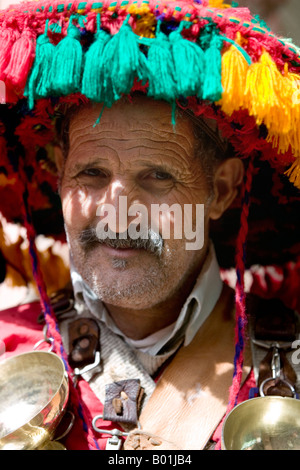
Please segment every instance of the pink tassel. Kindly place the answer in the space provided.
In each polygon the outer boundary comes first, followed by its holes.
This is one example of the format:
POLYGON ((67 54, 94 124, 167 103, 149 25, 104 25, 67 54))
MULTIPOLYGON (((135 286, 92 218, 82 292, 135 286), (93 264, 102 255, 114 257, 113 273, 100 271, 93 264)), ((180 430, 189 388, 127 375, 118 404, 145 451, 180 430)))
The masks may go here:
POLYGON ((0 36, 0 80, 4 80, 6 75, 5 76, 5 71, 11 57, 12 49, 13 45, 19 36, 18 32, 10 28, 7 28, 2 30, 0 36))
POLYGON ((6 77, 6 81, 10 83, 14 86, 20 89, 24 89, 27 79, 30 70, 34 60, 35 54, 36 39, 33 35, 31 31, 27 29, 22 34, 17 40, 14 44, 12 48, 10 61, 5 71, 6 77))

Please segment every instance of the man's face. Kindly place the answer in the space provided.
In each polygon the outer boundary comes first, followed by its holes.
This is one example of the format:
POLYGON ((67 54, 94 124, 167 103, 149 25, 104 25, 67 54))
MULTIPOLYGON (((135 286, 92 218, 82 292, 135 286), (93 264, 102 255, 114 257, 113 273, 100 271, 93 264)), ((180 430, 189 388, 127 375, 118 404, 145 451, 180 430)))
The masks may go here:
MULTIPOLYGON (((105 204, 115 209, 116 219, 116 232, 123 232, 129 226, 118 226, 121 195, 129 207, 136 203, 144 206, 150 215, 153 204, 179 205, 183 209, 185 204, 193 204, 193 227, 195 227, 196 204, 206 204, 211 195, 198 157, 194 156, 194 135, 189 121, 178 116, 175 129, 171 122, 171 109, 168 104, 139 97, 131 103, 123 101, 104 111, 99 124, 93 127, 102 107, 83 108, 71 119, 69 133, 70 147, 61 178, 61 194, 64 217, 72 259, 76 269, 98 297, 108 304, 129 308, 149 308, 162 302, 186 288, 193 282, 206 253, 208 240, 208 215, 205 211, 204 234, 204 246, 198 250, 187 249, 186 238, 175 239, 173 235, 176 222, 171 214, 161 214, 155 222, 160 235, 164 221, 170 223, 170 239, 163 239, 163 249, 157 253, 146 248, 120 248, 118 244, 109 246, 105 243, 94 243, 86 229, 96 228, 100 220, 99 209, 105 204)), ((127 218, 129 224, 136 218, 136 214, 127 218)))

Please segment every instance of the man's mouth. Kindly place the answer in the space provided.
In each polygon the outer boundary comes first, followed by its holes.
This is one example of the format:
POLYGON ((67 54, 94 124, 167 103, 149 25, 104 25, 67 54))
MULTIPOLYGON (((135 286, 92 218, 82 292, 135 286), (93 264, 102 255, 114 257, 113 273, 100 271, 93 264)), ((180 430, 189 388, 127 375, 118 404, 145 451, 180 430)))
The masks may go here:
POLYGON ((115 258, 123 258, 121 259, 133 257, 139 254, 141 254, 141 252, 146 252, 146 250, 142 248, 119 247, 113 247, 109 246, 106 244, 101 244, 100 247, 104 252, 111 256, 115 258))

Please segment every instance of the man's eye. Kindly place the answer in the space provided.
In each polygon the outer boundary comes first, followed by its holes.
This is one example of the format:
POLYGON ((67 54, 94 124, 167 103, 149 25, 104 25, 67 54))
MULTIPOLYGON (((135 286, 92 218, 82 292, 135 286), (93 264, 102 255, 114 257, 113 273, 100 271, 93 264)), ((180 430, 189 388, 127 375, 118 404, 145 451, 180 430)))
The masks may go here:
POLYGON ((84 170, 80 173, 84 176, 99 177, 105 177, 106 175, 102 170, 95 168, 88 168, 84 170))
POLYGON ((169 173, 161 171, 155 171, 154 173, 154 177, 159 180, 171 180, 172 178, 172 177, 169 173))

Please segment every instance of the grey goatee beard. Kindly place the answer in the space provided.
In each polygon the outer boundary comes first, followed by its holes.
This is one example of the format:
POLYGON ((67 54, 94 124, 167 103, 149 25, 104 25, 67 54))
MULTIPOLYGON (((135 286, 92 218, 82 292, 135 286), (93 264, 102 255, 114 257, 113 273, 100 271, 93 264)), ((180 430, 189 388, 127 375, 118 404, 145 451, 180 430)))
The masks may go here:
MULTIPOLYGON (((89 226, 82 230, 77 238, 77 245, 82 249, 82 254, 78 256, 78 252, 75 246, 71 250, 71 255, 74 263, 74 267, 99 300, 108 303, 121 305, 129 300, 134 302, 134 307, 143 306, 148 296, 152 302, 155 297, 154 293, 165 280, 165 275, 163 267, 164 241, 160 234, 150 229, 145 233, 136 238, 132 238, 127 232, 120 233, 108 232, 109 236, 103 239, 98 237, 96 228, 89 226), (124 284, 117 274, 109 282, 103 270, 97 269, 87 261, 86 257, 89 253, 93 257, 93 250, 102 244, 116 249, 124 249, 128 248, 137 249, 142 249, 154 256, 158 263, 153 266, 148 266, 146 271, 143 276, 138 277, 135 281, 124 284)), ((126 270, 131 261, 117 257, 110 257, 111 266, 120 272, 126 270)))

